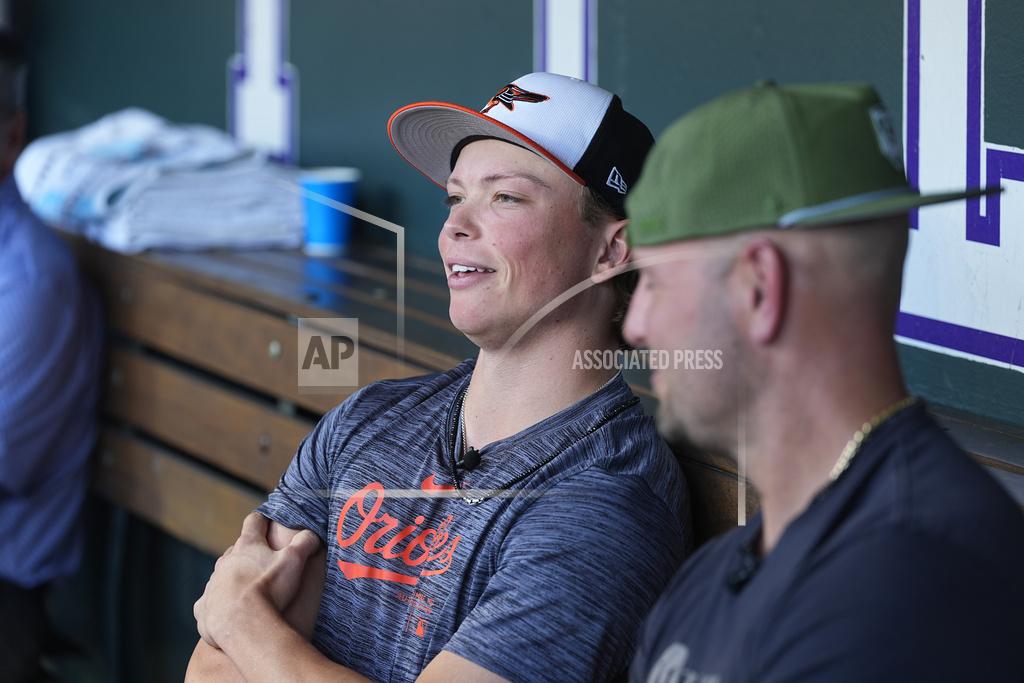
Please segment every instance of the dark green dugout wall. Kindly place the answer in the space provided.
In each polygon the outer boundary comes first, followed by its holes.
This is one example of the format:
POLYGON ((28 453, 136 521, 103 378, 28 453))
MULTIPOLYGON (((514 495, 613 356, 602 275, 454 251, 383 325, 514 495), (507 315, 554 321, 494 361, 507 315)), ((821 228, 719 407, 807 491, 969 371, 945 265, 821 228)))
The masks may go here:
POLYGON ((898 121, 902 88, 902 2, 898 0, 788 0, 782 1, 742 0, 666 2, 655 0, 599 0, 599 78, 601 85, 622 94, 626 103, 658 134, 682 113, 728 90, 749 86, 767 77, 782 82, 834 80, 860 80, 874 83, 898 121))
MULTIPOLYGON (((290 16, 290 59, 299 72, 300 165, 350 165, 363 169, 362 208, 406 227, 409 249, 436 257, 436 236, 445 215, 442 192, 399 158, 386 137, 386 123, 392 110, 417 100, 440 99, 481 106, 502 84, 532 69, 532 3, 512 2, 377 0, 292 0, 290 16)), ((235 49, 235 0, 88 0, 31 0, 31 36, 30 115, 33 135, 44 134, 79 126, 124 106, 139 106, 176 121, 226 126, 227 61, 235 49)))
MULTIPOLYGON (((440 192, 398 158, 386 140, 385 125, 388 115, 402 104, 425 99, 444 99, 478 106, 503 83, 532 69, 532 0, 492 1, 455 0, 291 0, 290 57, 300 77, 300 160, 303 165, 347 164, 364 169, 363 208, 410 228, 407 240, 412 250, 433 257, 436 233, 444 217, 440 192)), ((645 120, 656 134, 689 108, 728 89, 770 76, 779 80, 862 79, 875 82, 892 108, 899 110, 901 87, 902 3, 892 0, 831 2, 732 0, 724 2, 645 0, 599 0, 598 7, 599 83, 621 94, 628 107, 645 120)), ((89 0, 35 0, 30 4, 32 72, 30 80, 31 128, 39 135, 80 126, 122 106, 142 106, 175 121, 226 124, 226 61, 235 49, 235 0, 89 0)))
MULTIPOLYGON (((443 221, 442 193, 398 157, 386 139, 386 117, 400 105, 423 99, 445 99, 469 105, 481 104, 499 85, 532 69, 532 0, 291 0, 290 56, 300 78, 300 160, 303 165, 351 164, 363 169, 362 208, 407 227, 408 249, 434 259, 437 232, 443 221)), ((647 122, 656 135, 683 112, 722 92, 771 77, 779 81, 864 80, 874 83, 898 120, 902 118, 903 4, 900 0, 721 0, 598 0, 598 81, 623 96, 626 106, 647 122)), ((172 119, 224 126, 226 115, 226 61, 235 49, 235 0, 33 0, 27 3, 31 32, 30 114, 33 133, 43 134, 78 126, 116 109, 134 104, 172 119)), ((1024 426, 1024 375, 915 349, 905 349, 906 366, 913 389, 933 400, 1024 426)), ((1018 38, 1024 33, 1024 4, 1011 0, 988 0, 986 7, 986 130, 990 140, 1024 146, 1024 92, 1019 87, 1024 61, 1018 38)), ((362 225, 362 232, 391 241, 376 228, 362 225)))
MULTIPOLYGON (((302 165, 349 164, 365 170, 364 208, 409 228, 409 248, 428 256, 435 255, 434 238, 444 216, 439 191, 399 159, 386 140, 385 122, 398 106, 421 99, 446 99, 470 105, 480 104, 502 83, 532 69, 532 0, 492 1, 455 0, 291 0, 290 57, 300 76, 300 160, 302 165)), ((599 0, 598 7, 599 84, 620 93, 628 106, 657 133, 686 110, 727 90, 769 77, 781 81, 866 80, 875 84, 897 118, 901 115, 903 3, 898 0, 669 1, 665 0, 599 0)), ((77 127, 125 106, 142 106, 176 121, 226 125, 226 62, 235 49, 235 0, 32 0, 26 3, 32 64, 30 95, 32 133, 38 135, 77 127)), ((1024 29, 1024 6, 1009 0, 991 0, 987 5, 986 50, 1001 57, 986 62, 986 131, 1005 144, 1024 144, 1024 97, 1018 81, 1024 70, 1024 51, 1015 48, 1024 29)))
MULTIPOLYGON (((291 0, 290 57, 300 76, 300 159, 303 165, 349 164, 364 169, 363 209, 406 226, 410 250, 434 258, 436 235, 444 216, 440 192, 398 158, 387 141, 384 125, 391 110, 420 99, 444 99, 479 106, 503 83, 532 69, 532 0, 291 0)), ((768 77, 781 81, 866 80, 875 84, 898 120, 902 116, 903 4, 900 0, 598 0, 598 82, 622 95, 627 107, 647 122, 656 135, 686 110, 725 91, 768 77)), ((31 0, 26 3, 30 32, 30 124, 36 136, 78 126, 124 106, 141 106, 176 121, 225 125, 226 63, 235 48, 235 0, 31 0)), ((140 522, 122 519, 100 504, 92 511, 95 546, 86 572, 64 591, 62 605, 123 580, 119 602, 96 629, 96 616, 67 611, 73 631, 86 632, 126 680, 180 680, 192 643, 191 606, 213 561, 158 534, 147 537, 140 522), (148 555, 161 564, 115 562, 117 554, 148 555), (110 514, 127 528, 118 535, 108 524, 110 514), (121 566, 118 578, 104 572, 121 566)), ((905 347, 904 364, 913 390, 932 400, 1024 426, 1024 374, 905 347)), ((1024 5, 1016 0, 987 0, 986 51, 1001 58, 986 61, 986 130, 1001 143, 1024 146, 1024 91, 1019 87, 1024 61, 1018 38, 1024 34, 1024 5)), ((102 611, 102 600, 89 603, 102 611)))

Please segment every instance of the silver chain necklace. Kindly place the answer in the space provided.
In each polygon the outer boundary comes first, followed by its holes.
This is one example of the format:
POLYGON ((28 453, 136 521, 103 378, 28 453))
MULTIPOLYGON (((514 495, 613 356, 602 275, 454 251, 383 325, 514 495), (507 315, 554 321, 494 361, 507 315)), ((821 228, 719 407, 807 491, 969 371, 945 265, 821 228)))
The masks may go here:
MULTIPOLYGON (((464 461, 466 455, 469 450, 475 450, 467 444, 465 409, 466 398, 468 394, 468 383, 466 388, 462 394, 459 415, 459 425, 461 436, 461 452, 460 459, 464 461)), ((466 496, 462 487, 453 469, 453 479, 457 493, 462 500, 471 505, 477 505, 485 500, 486 496, 477 498, 466 496)))
POLYGON ((461 443, 461 456, 465 456, 468 447, 466 431, 465 408, 466 399, 468 394, 468 385, 463 394, 460 409, 460 419, 461 443))

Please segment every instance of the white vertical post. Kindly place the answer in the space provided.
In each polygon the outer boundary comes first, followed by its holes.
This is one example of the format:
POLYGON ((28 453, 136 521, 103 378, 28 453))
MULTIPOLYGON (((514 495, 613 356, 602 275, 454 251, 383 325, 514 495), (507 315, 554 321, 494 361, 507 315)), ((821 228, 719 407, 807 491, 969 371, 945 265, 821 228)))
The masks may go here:
POLYGON ((270 154, 272 158, 289 163, 297 163, 297 72, 287 60, 289 0, 237 0, 237 53, 229 60, 229 128, 239 142, 270 154))
POLYGON ((597 83, 597 0, 534 0, 534 36, 535 70, 561 74, 579 78, 593 83, 597 83))

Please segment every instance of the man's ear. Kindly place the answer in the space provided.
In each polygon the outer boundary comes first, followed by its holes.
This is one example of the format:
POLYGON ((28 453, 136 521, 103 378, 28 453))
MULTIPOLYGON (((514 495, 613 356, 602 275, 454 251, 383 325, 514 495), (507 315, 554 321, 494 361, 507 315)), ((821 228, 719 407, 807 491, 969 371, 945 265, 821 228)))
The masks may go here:
POLYGON ((590 280, 596 283, 601 283, 611 279, 622 272, 629 263, 630 251, 626 236, 628 218, 604 224, 601 228, 602 234, 601 249, 590 280))
POLYGON ((738 255, 734 273, 734 291, 739 303, 739 321, 754 344, 765 345, 773 343, 780 334, 786 313, 789 276, 789 265, 784 253, 777 244, 767 238, 760 238, 745 245, 738 255))

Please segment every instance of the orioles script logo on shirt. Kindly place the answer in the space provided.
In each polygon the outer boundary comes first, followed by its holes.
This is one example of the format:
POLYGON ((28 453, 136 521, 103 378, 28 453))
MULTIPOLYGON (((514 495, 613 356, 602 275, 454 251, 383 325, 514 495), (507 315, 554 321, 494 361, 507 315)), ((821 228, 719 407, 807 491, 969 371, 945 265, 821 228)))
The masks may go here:
POLYGON ((404 565, 408 573, 387 570, 351 562, 339 560, 338 565, 347 579, 375 579, 416 586, 420 577, 444 574, 449 568, 461 536, 450 536, 448 531, 453 518, 448 514, 436 528, 423 525, 426 520, 423 515, 417 515, 411 524, 403 525, 401 521, 381 510, 385 495, 384 486, 378 482, 371 482, 347 500, 339 515, 336 537, 339 548, 358 546, 366 553, 380 556, 386 560, 396 560, 404 565), (346 536, 344 532, 345 523, 350 517, 359 524, 352 533, 346 536))

